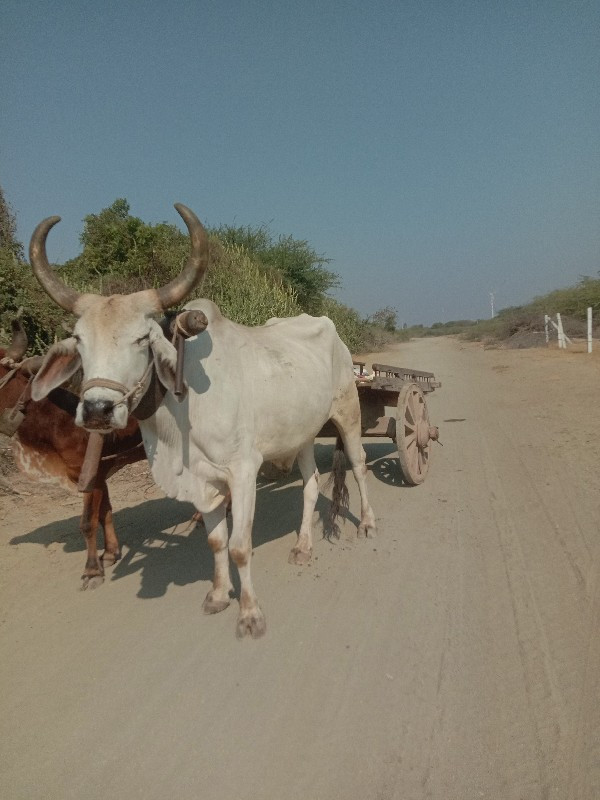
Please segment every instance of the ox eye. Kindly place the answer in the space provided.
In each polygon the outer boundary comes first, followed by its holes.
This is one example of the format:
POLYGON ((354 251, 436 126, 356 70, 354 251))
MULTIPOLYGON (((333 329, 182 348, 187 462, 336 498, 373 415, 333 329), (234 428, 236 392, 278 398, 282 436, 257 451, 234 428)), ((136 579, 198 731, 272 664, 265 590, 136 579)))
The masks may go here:
POLYGON ((149 333, 147 333, 142 336, 136 339, 135 342, 137 344, 143 344, 149 341, 149 333))

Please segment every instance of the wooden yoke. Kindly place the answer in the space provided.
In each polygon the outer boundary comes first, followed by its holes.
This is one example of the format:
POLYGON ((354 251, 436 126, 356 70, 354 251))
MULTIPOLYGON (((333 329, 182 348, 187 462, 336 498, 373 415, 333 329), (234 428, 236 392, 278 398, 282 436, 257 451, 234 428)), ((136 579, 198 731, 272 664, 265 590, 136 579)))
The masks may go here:
POLYGON ((204 313, 198 310, 187 310, 176 316, 171 325, 174 338, 174 342, 177 352, 177 357, 174 393, 176 397, 181 397, 184 393, 183 376, 185 339, 190 338, 204 331, 208 325, 208 321, 204 313))

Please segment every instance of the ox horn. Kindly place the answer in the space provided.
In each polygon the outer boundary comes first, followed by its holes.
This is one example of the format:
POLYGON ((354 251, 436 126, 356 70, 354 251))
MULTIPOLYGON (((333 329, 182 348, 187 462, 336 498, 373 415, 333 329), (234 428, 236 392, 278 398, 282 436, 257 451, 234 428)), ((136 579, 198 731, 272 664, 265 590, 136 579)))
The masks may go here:
POLYGON ((208 239, 205 229, 193 212, 183 204, 178 203, 174 206, 186 225, 191 239, 191 251, 184 269, 176 278, 165 286, 156 290, 163 310, 177 304, 191 292, 200 282, 206 270, 208 259, 208 239))
POLYGON ((28 344, 28 338, 19 317, 11 321, 12 336, 10 345, 5 352, 5 358, 11 359, 12 361, 17 362, 23 358, 27 350, 28 344))
POLYGON ((60 221, 60 216, 53 216, 45 219, 38 224, 31 238, 29 251, 31 266, 36 277, 49 296, 60 306, 67 311, 72 312, 80 294, 65 284, 56 276, 55 271, 49 264, 46 252, 46 238, 52 227, 60 221))

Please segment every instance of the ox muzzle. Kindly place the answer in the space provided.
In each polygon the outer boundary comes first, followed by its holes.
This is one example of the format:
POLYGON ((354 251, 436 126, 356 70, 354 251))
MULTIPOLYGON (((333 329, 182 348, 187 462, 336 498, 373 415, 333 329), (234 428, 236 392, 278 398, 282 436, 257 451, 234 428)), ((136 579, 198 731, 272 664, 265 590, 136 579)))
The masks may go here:
POLYGON ((119 382, 102 378, 94 378, 84 382, 80 391, 80 403, 77 414, 77 424, 91 431, 104 432, 126 427, 130 410, 136 406, 146 390, 148 378, 153 367, 153 362, 151 359, 142 377, 130 389, 119 382), (117 393, 116 398, 95 392, 93 396, 85 397, 86 393, 93 389, 108 390, 112 393, 117 393))

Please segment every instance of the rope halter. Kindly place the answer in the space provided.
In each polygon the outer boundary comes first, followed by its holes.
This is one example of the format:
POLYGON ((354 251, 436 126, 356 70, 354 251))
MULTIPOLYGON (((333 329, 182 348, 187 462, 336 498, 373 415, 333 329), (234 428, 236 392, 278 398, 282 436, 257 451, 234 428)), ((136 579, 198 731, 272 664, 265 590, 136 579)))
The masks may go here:
POLYGON ((80 392, 80 399, 83 400, 83 396, 87 390, 95 387, 111 389, 120 392, 122 395, 121 399, 115 402, 112 406, 117 406, 127 402, 129 408, 129 400, 132 399, 132 403, 139 401, 144 391, 144 385, 150 373, 153 366, 153 361, 151 358, 143 375, 134 385, 130 390, 122 383, 102 378, 94 378, 84 382, 81 387, 80 392))

